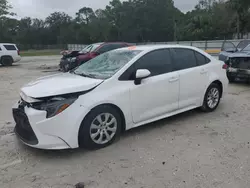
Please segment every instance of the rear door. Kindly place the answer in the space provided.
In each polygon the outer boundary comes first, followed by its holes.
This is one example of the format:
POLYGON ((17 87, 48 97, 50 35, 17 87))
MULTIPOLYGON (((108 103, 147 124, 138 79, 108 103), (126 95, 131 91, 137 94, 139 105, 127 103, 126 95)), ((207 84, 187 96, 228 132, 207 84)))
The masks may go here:
POLYGON ((204 96, 204 91, 206 87, 208 80, 208 71, 206 67, 198 65, 196 56, 194 50, 185 48, 174 48, 170 50, 173 58, 175 71, 176 70, 178 72, 180 79, 179 105, 179 109, 190 108, 197 106, 199 106, 204 96))

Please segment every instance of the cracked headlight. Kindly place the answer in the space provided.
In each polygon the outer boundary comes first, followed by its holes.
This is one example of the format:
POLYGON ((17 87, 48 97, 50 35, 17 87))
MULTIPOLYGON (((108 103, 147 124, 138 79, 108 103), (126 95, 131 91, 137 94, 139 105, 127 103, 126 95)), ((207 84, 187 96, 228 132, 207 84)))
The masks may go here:
POLYGON ((48 101, 43 103, 33 105, 32 107, 38 110, 46 111, 47 113, 46 117, 49 118, 53 117, 59 114, 65 110, 72 104, 74 103, 77 98, 70 98, 66 99, 61 97, 54 97, 48 101))

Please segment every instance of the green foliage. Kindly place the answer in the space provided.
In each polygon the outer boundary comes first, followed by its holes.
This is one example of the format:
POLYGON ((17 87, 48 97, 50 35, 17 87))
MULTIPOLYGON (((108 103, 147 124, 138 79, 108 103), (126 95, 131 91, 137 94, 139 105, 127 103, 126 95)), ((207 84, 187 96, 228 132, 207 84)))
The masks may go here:
POLYGON ((28 46, 37 44, 44 45, 58 44, 59 45, 72 43, 86 44, 101 41, 150 42, 181 40, 198 40, 221 39, 230 39, 236 32, 240 38, 244 34, 250 32, 250 0, 200 0, 193 10, 184 14, 174 6, 173 0, 126 0, 128 1, 113 0, 103 9, 94 10, 88 7, 84 7, 80 8, 73 18, 62 12, 55 12, 48 16, 45 20, 37 19, 33 19, 28 17, 17 20, 9 17, 10 13, 11 7, 6 0, 0 0, 0 42, 11 42, 28 46))
POLYGON ((3 16, 10 15, 15 15, 15 14, 8 11, 12 8, 9 4, 7 0, 0 0, 0 20, 3 16))

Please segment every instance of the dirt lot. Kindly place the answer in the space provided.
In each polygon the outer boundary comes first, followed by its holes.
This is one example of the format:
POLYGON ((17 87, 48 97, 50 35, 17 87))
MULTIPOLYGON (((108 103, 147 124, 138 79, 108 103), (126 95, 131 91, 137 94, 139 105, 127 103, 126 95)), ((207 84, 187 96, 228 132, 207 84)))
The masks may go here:
POLYGON ((124 134, 120 141, 109 147, 98 151, 73 150, 55 151, 45 151, 33 149, 25 146, 18 141, 13 133, 14 125, 11 114, 12 104, 19 99, 18 93, 20 86, 37 77, 56 72, 56 66, 59 60, 58 56, 46 57, 24 58, 21 63, 9 68, 0 67, 0 184, 0 188, 70 188, 79 182, 85 182, 87 188, 117 188, 121 187, 128 188, 192 188, 250 188, 250 117, 249 113, 250 107, 250 86, 241 83, 230 85, 228 94, 223 100, 217 111, 207 114, 195 110, 132 130, 124 134))

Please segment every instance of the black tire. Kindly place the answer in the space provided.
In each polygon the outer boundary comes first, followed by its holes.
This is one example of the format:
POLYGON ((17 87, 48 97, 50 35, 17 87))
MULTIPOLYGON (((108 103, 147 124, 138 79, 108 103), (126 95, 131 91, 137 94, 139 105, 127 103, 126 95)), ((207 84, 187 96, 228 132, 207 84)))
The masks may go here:
POLYGON ((202 111, 207 112, 212 112, 217 109, 218 105, 219 105, 222 94, 222 89, 218 84, 214 83, 212 83, 208 88, 205 94, 202 107, 201 108, 202 111), (214 107, 210 107, 208 103, 209 92, 213 89, 214 89, 218 90, 219 94, 218 102, 217 103, 214 107))
POLYGON ((1 64, 4 66, 12 66, 13 62, 13 61, 12 57, 6 56, 8 57, 2 57, 1 60, 1 64))
POLYGON ((70 71, 70 64, 68 63, 64 63, 62 66, 62 70, 63 72, 67 72, 70 71))
POLYGON ((114 141, 120 137, 122 124, 122 119, 119 113, 116 109, 109 105, 101 105, 91 110, 87 116, 85 118, 82 123, 80 128, 78 138, 80 148, 81 147, 92 150, 97 149, 103 148, 108 146, 112 144, 114 141), (115 134, 111 140, 104 144, 98 144, 92 140, 90 130, 91 125, 94 120, 101 114, 103 114, 104 113, 108 113, 112 115, 116 120, 117 124, 117 128, 115 134))
POLYGON ((233 77, 228 77, 229 83, 231 83, 235 82, 235 78, 233 77))

